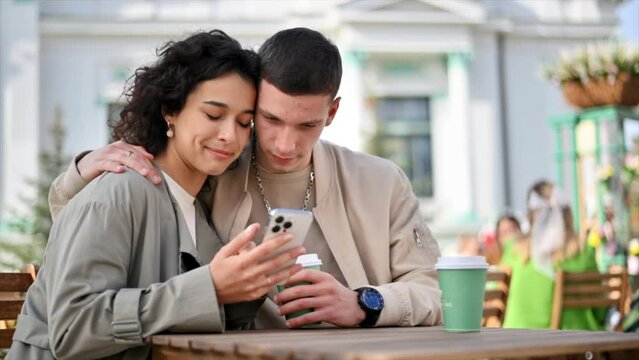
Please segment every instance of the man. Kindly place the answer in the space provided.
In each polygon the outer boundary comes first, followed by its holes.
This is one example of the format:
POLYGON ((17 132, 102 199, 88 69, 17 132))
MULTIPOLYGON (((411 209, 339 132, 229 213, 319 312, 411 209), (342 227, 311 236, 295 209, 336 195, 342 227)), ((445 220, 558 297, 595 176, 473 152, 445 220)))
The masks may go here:
MULTIPOLYGON (((442 321, 439 289, 434 266, 439 250, 419 212, 418 202, 404 173, 390 161, 352 151, 318 139, 325 127, 331 124, 339 107, 340 97, 336 97, 341 79, 341 60, 338 48, 318 32, 303 27, 278 32, 264 43, 259 50, 262 71, 255 120, 256 142, 246 149, 237 166, 211 181, 214 196, 206 201, 211 204, 214 226, 225 243, 252 222, 266 223, 271 208, 292 208, 313 210, 314 220, 304 244, 307 253, 318 253, 323 262, 322 271, 302 270, 289 279, 289 284, 307 280, 311 285, 290 288, 268 299, 257 316, 257 328, 298 327, 320 321, 338 326, 348 327, 438 325, 442 321), (281 315, 312 307, 313 312, 285 321, 281 315)), ((149 162, 152 157, 141 148, 120 141, 85 156, 54 182, 49 196, 54 213, 88 181, 104 171, 121 171, 127 166, 139 171, 156 183, 160 181, 149 162)))

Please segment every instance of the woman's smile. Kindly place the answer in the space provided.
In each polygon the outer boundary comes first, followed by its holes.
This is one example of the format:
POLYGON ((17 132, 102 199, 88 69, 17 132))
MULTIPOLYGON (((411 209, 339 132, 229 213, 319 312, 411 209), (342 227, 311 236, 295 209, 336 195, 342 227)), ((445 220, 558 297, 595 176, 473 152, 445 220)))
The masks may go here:
POLYGON ((208 153, 217 158, 221 160, 226 160, 233 157, 235 154, 235 152, 231 151, 224 150, 220 148, 205 146, 204 147, 204 148, 208 153))

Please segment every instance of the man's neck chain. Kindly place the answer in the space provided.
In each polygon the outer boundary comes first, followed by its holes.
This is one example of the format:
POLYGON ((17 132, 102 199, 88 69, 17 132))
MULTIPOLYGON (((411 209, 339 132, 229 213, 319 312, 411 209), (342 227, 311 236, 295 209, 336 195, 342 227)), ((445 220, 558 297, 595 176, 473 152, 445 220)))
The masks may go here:
MULTIPOLYGON (((261 197, 269 215, 271 214, 272 209, 270 204, 266 197, 263 186, 263 184, 257 162, 256 160, 255 149, 253 149, 251 156, 252 163, 255 173, 257 184, 261 197)), ((311 162, 311 167, 308 184, 303 202, 302 210, 308 210, 308 206, 310 202, 310 198, 314 181, 314 172, 313 167, 311 162)))

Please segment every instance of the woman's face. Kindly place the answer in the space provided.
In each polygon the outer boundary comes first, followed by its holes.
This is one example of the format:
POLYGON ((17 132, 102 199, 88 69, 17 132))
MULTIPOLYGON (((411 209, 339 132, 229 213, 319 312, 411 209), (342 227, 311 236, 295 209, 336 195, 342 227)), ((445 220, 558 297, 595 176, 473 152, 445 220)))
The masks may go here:
POLYGON ((498 225, 497 230, 497 237, 502 245, 505 241, 514 236, 518 236, 520 231, 516 223, 506 218, 501 220, 498 225))
POLYGON ((256 98, 256 88, 250 81, 246 80, 236 73, 228 73, 217 78, 200 82, 188 96, 184 107, 179 113, 165 116, 165 119, 173 125, 174 136, 169 139, 166 151, 170 157, 180 159, 189 171, 211 175, 221 174, 241 153, 250 135, 250 127, 253 117, 256 98))

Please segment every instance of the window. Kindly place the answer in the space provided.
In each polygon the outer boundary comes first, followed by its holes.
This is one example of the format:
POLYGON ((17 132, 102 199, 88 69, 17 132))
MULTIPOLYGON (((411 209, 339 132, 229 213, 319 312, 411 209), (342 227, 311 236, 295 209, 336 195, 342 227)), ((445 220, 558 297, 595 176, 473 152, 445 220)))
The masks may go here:
POLYGON ((430 113, 429 108, 429 99, 425 97, 387 97, 377 99, 376 109, 377 127, 378 131, 372 142, 374 154, 392 160, 402 168, 412 183, 413 190, 418 197, 433 197, 432 172, 432 153, 430 113))

